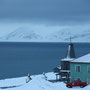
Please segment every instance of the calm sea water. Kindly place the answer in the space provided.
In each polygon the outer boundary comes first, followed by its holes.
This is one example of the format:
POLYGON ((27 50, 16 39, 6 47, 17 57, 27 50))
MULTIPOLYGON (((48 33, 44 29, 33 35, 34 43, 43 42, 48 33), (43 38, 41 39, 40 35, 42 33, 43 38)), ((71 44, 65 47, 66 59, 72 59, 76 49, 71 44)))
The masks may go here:
MULTIPOLYGON (((0 42, 0 79, 10 78, 24 76, 28 74, 29 72, 32 76, 32 74, 40 74, 40 73, 52 71, 54 67, 58 66, 60 63, 60 59, 64 58, 65 56, 68 45, 68 43, 16 43, 12 42, 14 43, 6 42, 0 42)), ((74 44, 76 56, 79 57, 86 54, 90 52, 90 43, 76 43, 74 44)))

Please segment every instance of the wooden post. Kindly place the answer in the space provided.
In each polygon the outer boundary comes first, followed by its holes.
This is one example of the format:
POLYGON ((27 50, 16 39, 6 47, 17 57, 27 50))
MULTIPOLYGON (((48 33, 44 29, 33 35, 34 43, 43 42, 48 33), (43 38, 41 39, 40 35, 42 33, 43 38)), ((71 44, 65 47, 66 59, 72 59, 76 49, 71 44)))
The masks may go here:
POLYGON ((58 78, 56 73, 56 75, 56 81, 58 78))

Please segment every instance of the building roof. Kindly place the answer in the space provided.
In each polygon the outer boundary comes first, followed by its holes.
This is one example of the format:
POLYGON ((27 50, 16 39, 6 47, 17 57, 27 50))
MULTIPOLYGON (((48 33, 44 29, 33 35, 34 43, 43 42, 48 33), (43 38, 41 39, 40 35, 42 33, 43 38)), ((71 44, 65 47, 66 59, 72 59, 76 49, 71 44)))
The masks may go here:
POLYGON ((74 45, 70 42, 68 46, 68 47, 65 58, 60 61, 71 61, 75 59, 76 58, 74 49, 74 45))
POLYGON ((90 63, 90 53, 88 54, 83 56, 72 61, 70 62, 75 63, 90 63))
POLYGON ((64 58, 76 58, 74 49, 74 45, 70 42, 68 46, 67 52, 66 53, 66 57, 64 58))
POLYGON ((61 61, 71 61, 75 59, 76 58, 63 58, 65 59, 61 59, 61 61))

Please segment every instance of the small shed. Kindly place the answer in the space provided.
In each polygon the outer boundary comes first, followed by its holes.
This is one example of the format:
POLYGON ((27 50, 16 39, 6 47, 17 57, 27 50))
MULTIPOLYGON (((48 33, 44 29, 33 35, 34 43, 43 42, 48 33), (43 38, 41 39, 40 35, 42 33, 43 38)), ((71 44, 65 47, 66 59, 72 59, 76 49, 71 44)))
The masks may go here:
POLYGON ((71 79, 70 80, 71 82, 75 80, 79 79, 83 82, 88 82, 86 83, 90 84, 90 54, 86 54, 88 55, 85 55, 79 58, 72 61, 71 60, 70 67, 70 75, 71 79))

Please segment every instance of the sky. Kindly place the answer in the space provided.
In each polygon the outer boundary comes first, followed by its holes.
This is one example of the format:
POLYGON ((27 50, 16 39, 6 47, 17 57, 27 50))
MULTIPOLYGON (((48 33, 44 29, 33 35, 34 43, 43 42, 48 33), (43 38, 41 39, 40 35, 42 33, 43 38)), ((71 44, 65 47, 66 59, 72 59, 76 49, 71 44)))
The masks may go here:
POLYGON ((54 26, 68 25, 80 25, 82 26, 84 24, 88 24, 89 26, 90 20, 90 0, 0 0, 0 30, 1 32, 10 30, 16 28, 20 27, 25 24, 30 23, 31 26, 31 24, 35 25, 37 24, 41 26, 42 25, 49 26, 53 27, 54 26), (10 28, 11 27, 13 28, 10 28))
POLYGON ((19 20, 23 20, 42 21, 40 22, 45 21, 50 21, 54 22, 54 21, 58 22, 63 21, 86 21, 90 20, 90 0, 0 0, 0 19, 19 20))

